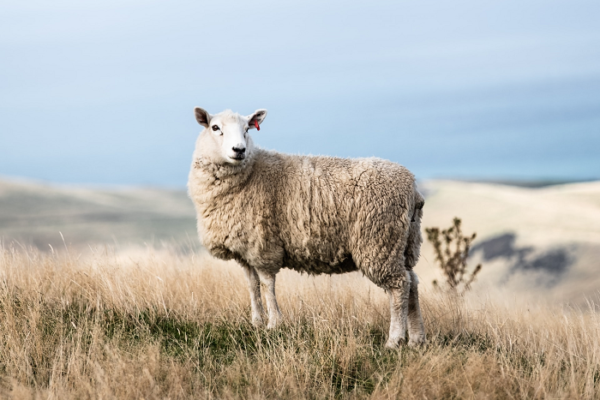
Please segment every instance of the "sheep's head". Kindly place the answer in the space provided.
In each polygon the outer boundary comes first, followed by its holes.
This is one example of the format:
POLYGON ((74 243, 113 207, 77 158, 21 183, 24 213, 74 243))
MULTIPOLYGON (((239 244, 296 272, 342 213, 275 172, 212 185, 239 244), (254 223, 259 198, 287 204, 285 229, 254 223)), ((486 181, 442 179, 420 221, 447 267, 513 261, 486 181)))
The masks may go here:
POLYGON ((195 117, 199 124, 205 127, 198 140, 196 150, 202 158, 208 159, 212 162, 217 163, 239 164, 253 151, 253 144, 248 131, 252 129, 258 128, 266 116, 268 110, 260 109, 248 116, 243 116, 229 110, 213 115, 201 108, 195 107, 195 117))

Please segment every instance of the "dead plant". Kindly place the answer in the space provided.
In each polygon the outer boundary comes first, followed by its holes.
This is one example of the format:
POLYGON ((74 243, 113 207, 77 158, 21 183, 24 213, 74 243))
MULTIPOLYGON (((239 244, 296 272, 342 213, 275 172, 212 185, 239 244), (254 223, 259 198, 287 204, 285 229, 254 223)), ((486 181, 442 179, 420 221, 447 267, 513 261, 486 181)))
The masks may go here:
MULTIPOLYGON (((482 266, 479 263, 470 274, 467 270, 467 261, 471 244, 476 237, 476 232, 469 236, 464 236, 461 229, 461 219, 455 216, 452 227, 442 230, 437 227, 426 228, 427 238, 434 248, 437 261, 445 276, 448 287, 452 292, 462 294, 469 290, 477 275, 481 270, 482 266)), ((439 287, 434 279, 433 284, 439 287)))

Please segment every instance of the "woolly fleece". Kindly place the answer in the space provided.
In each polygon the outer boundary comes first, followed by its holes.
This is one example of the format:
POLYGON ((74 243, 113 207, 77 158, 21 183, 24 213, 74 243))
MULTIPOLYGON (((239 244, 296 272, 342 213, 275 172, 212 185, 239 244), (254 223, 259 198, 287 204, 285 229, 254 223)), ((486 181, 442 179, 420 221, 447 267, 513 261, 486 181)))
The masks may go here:
POLYGON ((404 167, 392 162, 375 158, 349 159, 321 156, 304 156, 283 154, 254 147, 250 137, 246 159, 238 165, 212 162, 195 153, 189 177, 189 192, 197 210, 199 235, 202 243, 213 256, 226 260, 235 259, 243 265, 274 274, 284 267, 311 274, 351 272, 358 269, 377 285, 385 289, 402 288, 418 258, 421 243, 420 224, 422 213, 423 199, 416 189, 414 175, 404 167))

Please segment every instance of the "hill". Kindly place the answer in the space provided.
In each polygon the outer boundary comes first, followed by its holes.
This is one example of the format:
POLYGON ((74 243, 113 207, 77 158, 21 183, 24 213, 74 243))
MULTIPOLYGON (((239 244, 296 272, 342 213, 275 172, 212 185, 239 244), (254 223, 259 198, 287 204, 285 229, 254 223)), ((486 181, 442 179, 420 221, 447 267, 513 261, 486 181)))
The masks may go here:
POLYGON ((594 305, 579 309, 525 300, 520 295, 510 299, 472 293, 462 298, 426 289, 421 291, 421 301, 428 343, 420 348, 384 349, 389 325, 389 301, 385 292, 358 274, 312 277, 284 269, 277 279, 278 295, 284 323, 276 329, 253 328, 250 321, 250 304, 244 274, 238 266, 194 254, 177 254, 149 249, 143 254, 120 256, 104 250, 89 256, 76 258, 67 253, 40 253, 34 249, 16 252, 0 248, 0 398, 17 399, 52 398, 59 399, 500 399, 597 399, 600 395, 600 318, 594 305))
POLYGON ((474 289, 462 298, 430 287, 431 279, 440 279, 430 245, 425 243, 417 271, 422 280, 421 301, 428 342, 423 348, 383 349, 389 323, 387 294, 358 273, 335 276, 307 276, 285 269, 278 277, 277 289, 284 320, 274 331, 251 326, 249 297, 243 272, 235 263, 215 260, 200 251, 180 251, 195 243, 193 209, 184 191, 149 189, 93 189, 7 181, 0 183, 0 234, 5 238, 0 253, 0 398, 48 398, 347 398, 596 398, 600 396, 598 285, 598 218, 600 183, 592 183, 529 189, 490 184, 443 181, 423 182, 422 189, 427 194, 424 226, 447 226, 456 214, 463 219, 465 232, 479 231, 471 262, 485 263, 474 289), (25 240, 43 250, 10 244, 14 239, 25 240), (64 251, 58 230, 63 231, 69 251, 64 251), (143 252, 131 249, 148 241, 143 252), (113 246, 96 247, 112 240, 113 246), (558 303, 582 303, 574 307, 558 303))
MULTIPOLYGON (((540 288, 547 297, 562 302, 581 302, 587 297, 594 297, 600 288, 600 279, 596 272, 600 266, 600 182, 575 183, 537 188, 514 187, 501 184, 475 183, 452 181, 428 181, 421 185, 426 195, 426 201, 423 226, 449 226, 454 216, 462 218, 464 232, 477 232, 478 237, 472 250, 472 264, 482 262, 484 267, 478 279, 480 288, 506 286, 516 291, 540 295, 540 288)), ((419 268, 419 274, 427 280, 441 278, 433 262, 434 258, 432 247, 425 243, 419 268)))
POLYGON ((32 245, 44 251, 54 248, 64 246, 61 232, 69 248, 80 249, 92 245, 109 243, 117 246, 139 245, 144 243, 153 244, 164 241, 189 244, 196 243, 195 215, 192 204, 185 191, 150 188, 89 188, 54 185, 25 181, 2 179, 0 183, 0 236, 6 241, 17 241, 24 245, 32 245))
MULTIPOLYGON (((485 265, 475 286, 481 290, 501 288, 545 296, 559 302, 581 302, 596 295, 600 285, 596 272, 600 266, 600 181, 557 185, 538 188, 510 186, 503 184, 451 181, 425 181, 419 185, 426 197, 423 227, 448 227, 455 216, 462 218, 465 233, 477 232, 478 237, 474 244, 471 262, 485 265)), ((124 251, 133 247, 170 245, 180 250, 197 247, 194 208, 185 191, 150 188, 84 188, 0 179, 0 236, 7 242, 17 241, 23 245, 32 245, 43 251, 64 247, 62 234, 69 249, 81 252, 91 246, 110 244, 124 251)), ((432 247, 425 241, 417 271, 425 285, 442 278, 437 268, 432 247)))

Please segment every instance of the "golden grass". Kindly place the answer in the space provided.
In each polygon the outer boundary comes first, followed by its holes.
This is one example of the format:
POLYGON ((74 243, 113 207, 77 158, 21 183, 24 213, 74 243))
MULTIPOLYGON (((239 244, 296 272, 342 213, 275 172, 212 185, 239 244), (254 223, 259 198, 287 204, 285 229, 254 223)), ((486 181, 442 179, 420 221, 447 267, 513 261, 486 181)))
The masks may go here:
POLYGON ((600 398, 600 318, 592 305, 584 310, 476 298, 454 299, 435 293, 422 293, 422 305, 429 344, 421 349, 384 350, 389 318, 386 294, 358 274, 312 278, 287 271, 281 272, 277 287, 285 323, 277 330, 254 329, 249 321, 249 298, 240 268, 198 254, 180 255, 167 251, 149 251, 125 256, 101 249, 89 256, 50 254, 0 248, 0 398, 143 398, 147 399, 228 398, 314 398, 600 398))

